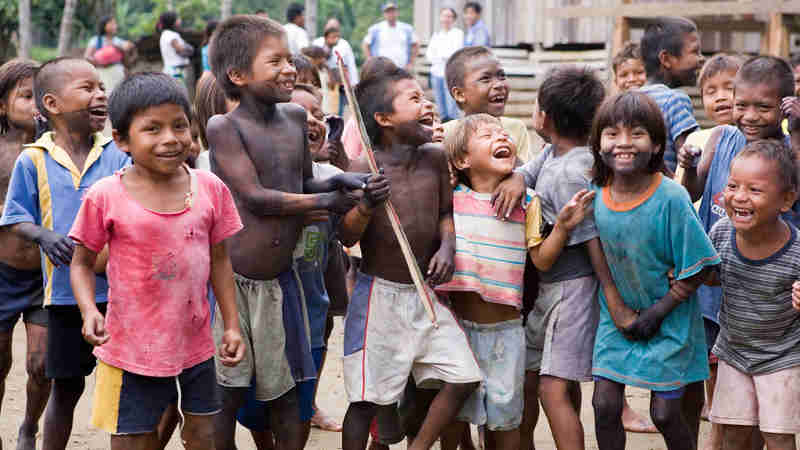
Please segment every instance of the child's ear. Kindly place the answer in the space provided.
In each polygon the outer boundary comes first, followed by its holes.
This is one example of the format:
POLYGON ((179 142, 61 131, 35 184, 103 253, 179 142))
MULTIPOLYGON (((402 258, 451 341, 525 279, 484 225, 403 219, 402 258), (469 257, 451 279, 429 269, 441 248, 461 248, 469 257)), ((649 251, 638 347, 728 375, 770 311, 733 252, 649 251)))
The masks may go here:
POLYGON ((59 110, 56 97, 50 93, 46 93, 42 98, 42 102, 46 111, 51 115, 55 115, 59 114, 59 110))
POLYGON ((131 154, 128 147, 128 143, 127 139, 123 138, 121 134, 119 133, 117 129, 112 129, 112 136, 118 148, 125 153, 131 154))
POLYGON ((658 58, 661 66, 668 70, 671 69, 673 56, 666 50, 661 50, 658 54, 658 58))
POLYGON ((458 158, 454 158, 451 162, 454 168, 460 171, 466 170, 471 167, 471 161, 468 154, 462 156, 458 158))
POLYGON ((453 86, 450 91, 451 95, 456 102, 459 106, 465 103, 466 99, 462 88, 458 86, 453 86))
POLYGON ((375 112, 373 116, 375 120, 380 127, 384 127, 387 128, 392 126, 393 125, 390 119, 389 114, 379 112, 375 112))
POLYGON ((797 199, 797 192, 793 187, 784 192, 783 204, 781 208, 781 212, 785 213, 791 210, 794 204, 797 199))
POLYGON ((237 69, 233 68, 227 71, 227 75, 229 79, 234 85, 238 86, 242 86, 245 82, 245 77, 243 73, 237 69))

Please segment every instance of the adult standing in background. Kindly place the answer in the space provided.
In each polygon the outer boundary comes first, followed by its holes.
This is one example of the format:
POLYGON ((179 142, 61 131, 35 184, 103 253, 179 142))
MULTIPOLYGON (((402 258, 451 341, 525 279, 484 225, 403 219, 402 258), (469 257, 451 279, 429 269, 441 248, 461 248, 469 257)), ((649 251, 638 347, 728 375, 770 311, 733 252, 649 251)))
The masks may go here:
POLYGON ((346 105, 346 96, 342 86, 334 80, 339 80, 337 60, 337 53, 341 55, 347 74, 351 86, 355 86, 359 80, 358 72, 355 57, 351 46, 347 40, 341 38, 341 31, 339 21, 335 18, 331 18, 325 26, 323 36, 314 40, 313 45, 326 48, 329 54, 326 64, 330 75, 329 80, 331 90, 322 109, 328 114, 334 114, 343 115, 344 109, 346 105))
POLYGON ((159 40, 159 45, 163 63, 163 72, 185 83, 185 69, 190 63, 189 57, 194 53, 194 48, 184 40, 177 31, 180 28, 181 20, 174 11, 168 11, 161 14, 156 29, 162 33, 159 40))
POLYGON ((487 27, 481 18, 482 6, 476 2, 466 2, 464 9, 464 19, 467 31, 465 37, 464 46, 482 46, 491 47, 491 41, 489 31, 487 27))
POLYGON ((305 8, 303 4, 297 3, 291 3, 287 9, 287 22, 284 26, 287 34, 288 43, 290 52, 294 55, 299 54, 302 49, 309 46, 310 42, 305 26, 305 8))
POLYGON ((103 16, 98 23, 98 34, 90 39, 83 56, 95 65, 109 95, 113 90, 125 77, 125 69, 123 65, 124 53, 129 51, 133 48, 133 44, 116 36, 118 29, 116 19, 112 16, 103 16))
POLYGON ((365 60, 378 56, 386 57, 393 61, 395 65, 411 72, 418 50, 418 40, 413 28, 410 24, 397 21, 398 13, 396 1, 385 2, 382 9, 385 20, 371 26, 368 30, 362 44, 365 60))
POLYGON ((440 114, 443 123, 458 118, 459 112, 458 106, 448 90, 445 78, 445 65, 450 56, 463 46, 464 40, 464 34, 462 30, 454 26, 457 16, 455 10, 451 8, 443 8, 440 12, 440 30, 434 33, 429 43, 426 55, 431 62, 431 82, 434 95, 440 114))

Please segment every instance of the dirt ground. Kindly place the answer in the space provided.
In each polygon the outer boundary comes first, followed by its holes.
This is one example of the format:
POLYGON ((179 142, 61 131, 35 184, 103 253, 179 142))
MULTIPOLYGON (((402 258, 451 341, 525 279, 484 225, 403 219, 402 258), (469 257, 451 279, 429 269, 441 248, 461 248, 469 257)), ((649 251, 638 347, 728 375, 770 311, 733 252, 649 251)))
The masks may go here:
MULTIPOLYGON (((24 368, 25 340, 24 328, 20 325, 16 327, 14 338, 14 365, 6 384, 6 392, 0 417, 0 437, 6 450, 15 449, 17 430, 23 415, 25 399, 25 372, 24 368)), ((341 318, 337 320, 330 344, 332 350, 323 373, 318 399, 319 406, 336 418, 343 418, 347 404, 342 378, 341 358, 335 356, 342 354, 343 331, 341 318)), ((92 376, 87 385, 87 392, 80 401, 75 417, 75 426, 68 448, 72 450, 100 450, 109 448, 109 437, 103 432, 89 428, 88 423, 90 415, 94 380, 92 376)), ((594 433, 593 415, 591 409, 591 382, 583 385, 583 402, 582 417, 585 428, 587 449, 597 449, 594 433)), ((316 450, 333 450, 341 448, 341 435, 314 429, 306 448, 316 450)), ((627 448, 636 450, 665 449, 663 441, 658 434, 629 434, 627 448)), ((555 449, 545 417, 542 413, 535 435, 536 448, 540 450, 555 449)), ((648 408, 649 392, 639 389, 627 389, 628 400, 635 409, 646 414, 648 408)), ((237 447, 241 450, 250 450, 255 448, 249 434, 241 427, 237 433, 237 447)), ((701 432, 701 443, 707 436, 710 424, 703 422, 701 432)), ((175 435, 167 449, 174 450, 182 448, 175 435)), ((405 445, 395 445, 392 449, 406 449, 405 445)), ((41 432, 37 439, 41 440, 41 432)))

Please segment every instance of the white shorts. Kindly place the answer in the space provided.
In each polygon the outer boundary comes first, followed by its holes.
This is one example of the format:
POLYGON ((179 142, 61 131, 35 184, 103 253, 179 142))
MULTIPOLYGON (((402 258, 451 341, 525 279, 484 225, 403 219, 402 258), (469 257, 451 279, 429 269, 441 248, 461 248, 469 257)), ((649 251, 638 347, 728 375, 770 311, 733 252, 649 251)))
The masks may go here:
POLYGON ((482 376, 477 361, 470 348, 465 334, 456 321, 452 311, 442 303, 431 289, 426 287, 433 302, 438 328, 434 328, 414 285, 392 282, 358 272, 345 320, 344 353, 344 380, 350 402, 368 402, 380 405, 387 405, 397 402, 401 398, 410 373, 418 386, 430 386, 430 382, 439 380, 448 383, 469 383, 482 381, 482 376))

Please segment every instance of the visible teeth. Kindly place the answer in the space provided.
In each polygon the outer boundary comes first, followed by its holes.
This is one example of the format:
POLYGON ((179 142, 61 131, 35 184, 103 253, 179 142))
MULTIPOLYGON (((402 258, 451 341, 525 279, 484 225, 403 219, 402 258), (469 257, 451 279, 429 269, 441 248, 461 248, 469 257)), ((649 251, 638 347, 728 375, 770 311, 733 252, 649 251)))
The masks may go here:
POLYGON ((634 155, 629 153, 622 153, 616 155, 615 158, 620 159, 628 160, 633 159, 634 155))

